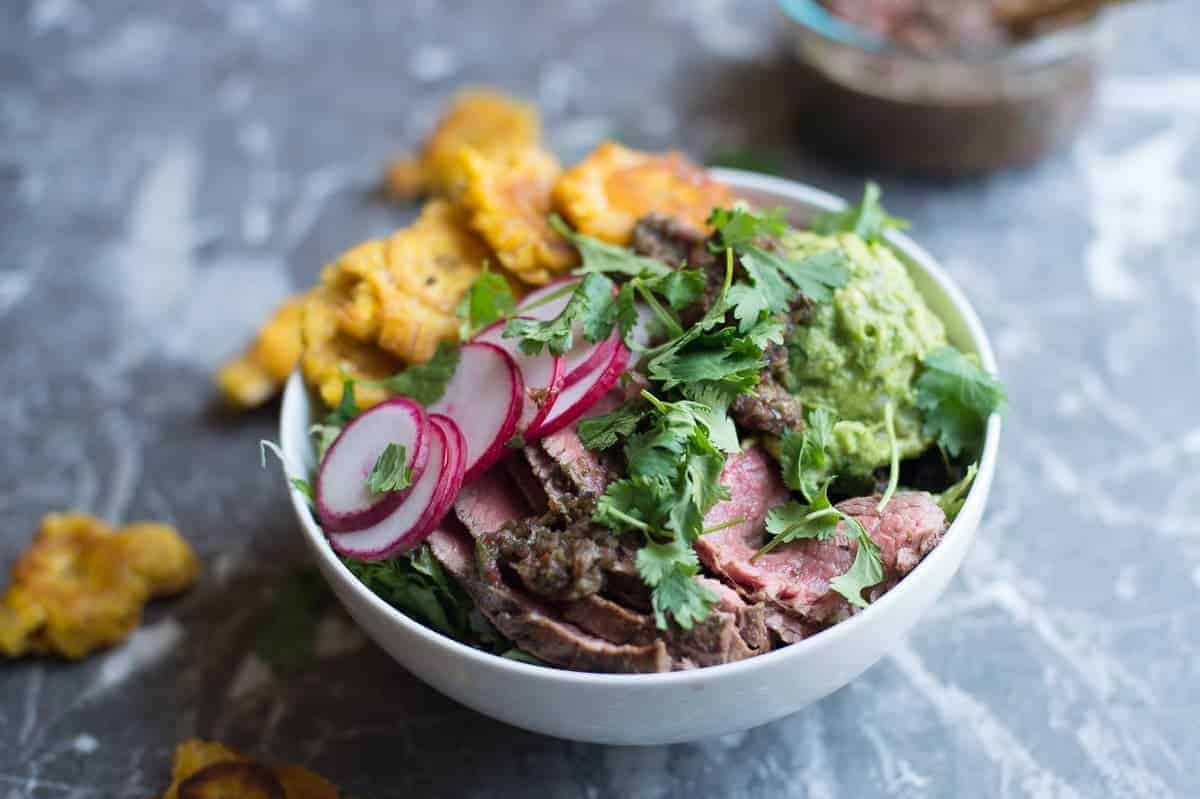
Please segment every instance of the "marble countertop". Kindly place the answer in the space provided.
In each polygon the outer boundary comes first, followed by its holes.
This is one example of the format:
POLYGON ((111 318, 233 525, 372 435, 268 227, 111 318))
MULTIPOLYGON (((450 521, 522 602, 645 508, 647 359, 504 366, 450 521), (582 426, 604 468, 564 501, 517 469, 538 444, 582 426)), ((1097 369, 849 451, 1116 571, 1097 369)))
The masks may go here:
POLYGON ((1112 18, 1117 38, 1095 113, 1078 142, 1035 168, 952 185, 881 176, 889 203, 959 280, 990 328, 1013 402, 992 500, 978 544, 949 592, 904 644, 853 684, 791 718, 738 735, 660 748, 614 748, 568 743, 528 734, 475 715, 424 687, 363 638, 331 603, 312 631, 310 668, 277 672, 258 655, 274 597, 306 564, 278 474, 259 469, 256 442, 275 433, 275 408, 234 420, 212 411, 211 369, 245 340, 268 305, 314 279, 322 263, 350 244, 401 225, 412 212, 382 204, 371 191, 388 156, 419 141, 449 92, 463 83, 489 81, 538 99, 553 147, 573 159, 606 135, 649 148, 677 145, 700 157, 746 145, 778 154, 786 175, 854 195, 865 175, 818 160, 794 144, 795 105, 778 72, 777 23, 766 2, 529 2, 519 5, 454 2, 180 2, 43 0, 8 3, 0 14, 0 428, 0 568, 11 564, 45 511, 76 506, 114 520, 153 517, 177 523, 205 559, 206 577, 186 598, 155 604, 129 644, 76 665, 34 660, 0 665, 0 797, 149 797, 166 785, 172 746, 196 734, 314 767, 357 796, 728 797, 1198 797, 1200 783, 1200 519, 1191 509, 1200 499, 1200 54, 1195 0, 1138 4, 1112 18))

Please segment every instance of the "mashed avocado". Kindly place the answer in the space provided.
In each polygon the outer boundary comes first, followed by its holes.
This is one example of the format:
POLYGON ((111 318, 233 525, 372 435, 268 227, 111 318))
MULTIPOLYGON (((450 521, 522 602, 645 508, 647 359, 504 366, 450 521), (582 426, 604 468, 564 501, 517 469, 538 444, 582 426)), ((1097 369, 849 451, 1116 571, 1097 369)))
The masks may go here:
POLYGON ((925 353, 946 343, 945 329, 917 291, 903 264, 886 245, 868 243, 852 233, 826 237, 800 231, 787 237, 784 248, 803 256, 840 246, 849 259, 850 284, 835 291, 832 303, 817 305, 811 325, 797 326, 788 342, 790 378, 788 388, 808 407, 823 406, 834 410, 840 421, 835 425, 830 452, 833 458, 832 471, 844 476, 862 476, 889 462, 890 450, 884 423, 884 408, 890 399, 894 404, 896 431, 902 458, 918 455, 933 442, 922 433, 922 418, 914 403, 913 384, 925 353))

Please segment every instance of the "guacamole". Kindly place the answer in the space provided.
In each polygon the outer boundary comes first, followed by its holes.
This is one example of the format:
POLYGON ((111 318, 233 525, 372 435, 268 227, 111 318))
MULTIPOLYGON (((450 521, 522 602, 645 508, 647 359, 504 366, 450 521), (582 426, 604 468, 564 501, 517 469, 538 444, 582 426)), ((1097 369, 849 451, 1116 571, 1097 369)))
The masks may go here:
POLYGON ((922 417, 914 402, 913 384, 925 353, 946 343, 945 328, 917 291, 904 265, 886 245, 868 243, 854 234, 823 236, 797 231, 785 237, 784 248, 798 255, 808 255, 840 246, 848 258, 851 279, 848 285, 835 291, 833 301, 815 306, 811 324, 797 326, 789 339, 789 389, 807 407, 825 406, 837 412, 839 420, 833 431, 831 472, 844 476, 862 476, 889 462, 890 446, 884 423, 884 410, 889 400, 894 404, 896 432, 902 459, 918 455, 933 442, 922 430, 922 417))

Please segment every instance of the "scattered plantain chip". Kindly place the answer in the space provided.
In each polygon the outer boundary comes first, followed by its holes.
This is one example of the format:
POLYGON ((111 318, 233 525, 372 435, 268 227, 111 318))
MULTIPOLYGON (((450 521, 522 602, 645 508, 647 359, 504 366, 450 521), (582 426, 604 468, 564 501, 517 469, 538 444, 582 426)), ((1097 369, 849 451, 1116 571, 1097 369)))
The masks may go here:
POLYGON ((386 173, 385 188, 396 199, 411 199, 422 194, 448 195, 454 193, 461 179, 460 165, 457 159, 457 151, 466 145, 489 157, 538 147, 540 143, 540 124, 536 108, 501 92, 482 88, 463 91, 456 96, 442 116, 417 155, 400 158, 393 162, 386 173))
POLYGON ((224 364, 217 374, 217 384, 226 401, 234 407, 245 409, 257 407, 275 396, 299 361, 301 352, 300 326, 305 295, 298 295, 289 299, 278 308, 259 331, 255 340, 243 353, 224 364))
POLYGON ((526 284, 535 285, 545 284, 577 262, 576 252, 571 244, 551 228, 548 222, 551 190, 562 170, 556 158, 542 149, 531 148, 488 157, 472 147, 463 147, 457 155, 463 186, 455 199, 467 213, 471 227, 490 245, 501 265, 526 284))
POLYGON ((164 799, 297 799, 337 799, 338 791, 333 784, 308 769, 293 765, 270 767, 220 743, 189 739, 176 747, 172 771, 172 784, 164 795, 164 799))
POLYGON ((55 653, 75 660, 98 648, 113 645, 127 637, 140 623, 142 608, 149 598, 178 593, 193 584, 200 567, 190 547, 171 526, 152 523, 136 523, 115 531, 95 517, 80 513, 53 513, 44 517, 32 544, 13 567, 11 583, 0 602, 0 653, 9 657, 55 653))
POLYGON ((582 161, 566 171, 554 186, 552 195, 555 208, 581 233, 616 244, 625 245, 630 240, 636 221, 645 214, 655 212, 678 219, 700 229, 707 229, 706 220, 714 207, 727 205, 734 199, 730 189, 710 176, 708 172, 677 152, 649 153, 633 150, 613 142, 603 142, 582 161))

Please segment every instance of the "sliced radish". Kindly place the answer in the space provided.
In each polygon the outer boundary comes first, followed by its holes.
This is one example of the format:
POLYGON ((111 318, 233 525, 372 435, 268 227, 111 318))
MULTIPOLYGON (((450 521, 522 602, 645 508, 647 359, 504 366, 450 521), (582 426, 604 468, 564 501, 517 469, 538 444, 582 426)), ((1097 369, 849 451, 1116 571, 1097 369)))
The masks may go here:
POLYGON ((381 560, 409 550, 419 545, 445 512, 447 491, 456 479, 461 484, 461 459, 457 451, 457 442, 448 444, 443 425, 429 423, 426 429, 425 446, 428 451, 427 466, 406 499, 388 515, 374 525, 348 532, 326 531, 331 546, 337 553, 362 560, 381 560))
POLYGON ((598 342, 589 342, 583 336, 577 324, 574 330, 574 347, 564 355, 565 367, 564 389, 571 386, 611 360, 614 349, 619 342, 619 333, 615 331, 609 338, 598 342))
POLYGON ((573 289, 580 279, 572 276, 567 276, 550 283, 527 294, 518 305, 516 311, 517 315, 543 321, 555 318, 561 313, 571 298, 573 289))
POLYGON ((465 438, 465 479, 469 479, 491 466, 505 453, 505 444, 515 433, 523 405, 524 385, 519 369, 507 351, 489 342, 474 342, 462 345, 457 370, 448 383, 442 398, 427 409, 432 413, 443 414, 455 422, 465 438))
MULTIPOLYGON (((464 467, 467 461, 468 442, 460 426, 450 417, 436 413, 429 416, 431 424, 439 427, 445 437, 448 446, 456 456, 456 462, 451 465, 443 479, 442 492, 437 505, 431 516, 430 531, 438 526, 452 507, 466 479, 464 467)), ((421 535, 422 540, 428 535, 427 531, 421 535)))
POLYGON ((424 440, 428 422, 424 407, 410 399, 398 397, 375 406, 349 422, 331 445, 319 465, 315 488, 315 503, 322 526, 330 532, 364 528, 379 522, 401 504, 412 489, 375 495, 367 489, 367 479, 384 449, 393 442, 406 448, 414 486, 421 477, 427 463, 424 440))
POLYGON ((599 401, 615 384, 628 363, 630 352, 619 340, 612 350, 609 362, 589 375, 561 391, 546 418, 541 425, 526 432, 525 437, 528 442, 548 435, 574 422, 599 401))
POLYGON ((502 320, 481 331, 472 341, 493 344, 508 353, 516 364, 520 373, 523 387, 523 405, 516 429, 517 434, 523 435, 526 431, 540 426, 563 387, 565 376, 565 363, 562 357, 552 355, 547 352, 534 356, 527 355, 521 351, 517 339, 502 337, 506 322, 502 320))

